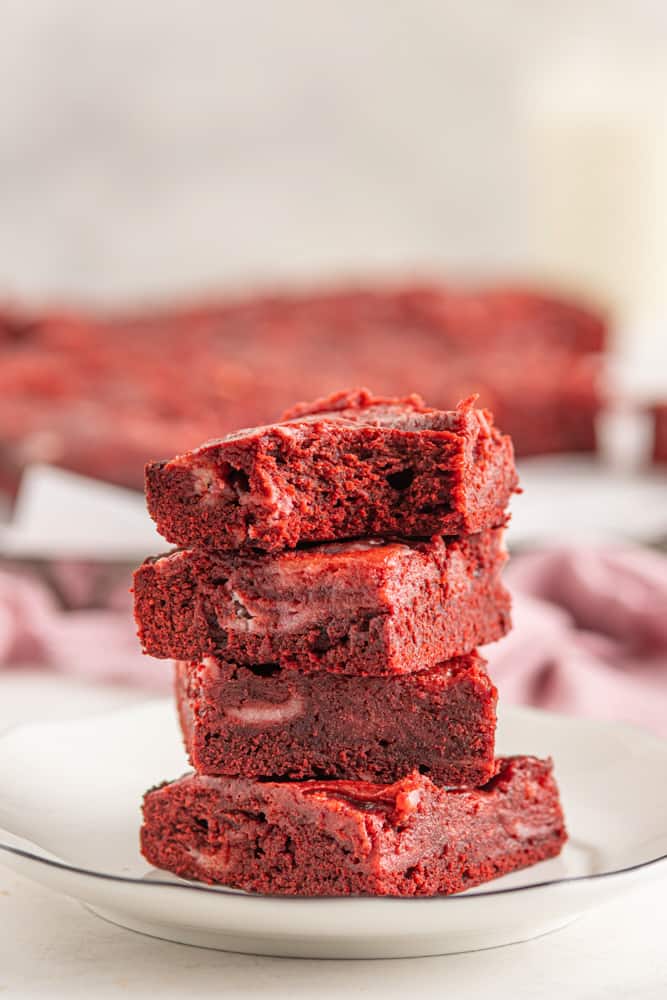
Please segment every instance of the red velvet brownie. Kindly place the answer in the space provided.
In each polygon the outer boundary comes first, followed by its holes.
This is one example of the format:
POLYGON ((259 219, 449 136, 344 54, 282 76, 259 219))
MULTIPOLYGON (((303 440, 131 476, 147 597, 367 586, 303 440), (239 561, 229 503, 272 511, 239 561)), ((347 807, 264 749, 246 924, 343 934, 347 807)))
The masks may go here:
POLYGON ((331 543, 272 554, 232 553, 204 550, 182 550, 147 561, 134 574, 135 614, 144 651, 156 657, 187 660, 213 655, 243 663, 279 662, 305 671, 322 669, 358 675, 400 673, 422 669, 500 638, 510 629, 510 598, 499 577, 506 558, 501 528, 474 535, 425 541, 331 543))
POLYGON ((653 407, 654 428, 653 451, 653 460, 657 463, 667 463, 667 402, 658 404, 653 407))
POLYGON ((185 878, 267 894, 334 896, 358 894, 416 896, 456 893, 558 854, 567 838, 551 762, 528 757, 500 758, 497 775, 479 789, 443 789, 415 772, 390 785, 343 781, 264 782, 190 774, 148 792, 144 801, 144 823, 141 833, 142 853, 151 864, 185 878))
POLYGON ((476 654, 453 659, 428 670, 388 678, 351 676, 321 672, 308 674, 271 665, 242 666, 208 657, 201 662, 176 664, 176 697, 185 742, 193 767, 201 774, 289 778, 330 778, 392 782, 414 769, 428 774, 436 784, 476 786, 484 783, 493 775, 497 692, 486 672, 483 659, 476 654))
POLYGON ((164 538, 185 547, 228 549, 255 548, 274 551, 300 543, 387 535, 414 537, 475 532, 505 523, 505 508, 517 484, 511 440, 496 429, 488 412, 475 409, 470 399, 451 412, 428 409, 416 395, 402 400, 373 397, 364 389, 298 407, 292 417, 274 425, 237 432, 168 461, 148 464, 146 471, 147 506, 164 538))

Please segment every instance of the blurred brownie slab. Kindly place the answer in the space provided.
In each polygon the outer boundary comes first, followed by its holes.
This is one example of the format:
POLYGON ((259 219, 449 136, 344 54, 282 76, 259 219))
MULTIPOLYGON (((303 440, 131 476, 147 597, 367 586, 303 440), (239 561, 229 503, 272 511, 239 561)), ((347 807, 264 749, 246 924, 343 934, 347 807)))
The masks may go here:
POLYGON ((425 896, 456 893, 558 854, 567 838, 551 762, 525 756, 497 760, 498 772, 483 788, 462 790, 438 788, 427 777, 414 772, 391 785, 349 781, 265 782, 190 774, 148 792, 144 801, 144 823, 141 834, 142 852, 150 864, 185 878, 267 894, 330 896, 361 894, 400 896, 425 896))
POLYGON ((654 429, 653 448, 653 460, 657 463, 667 463, 667 402, 656 404, 653 408, 654 429))
POLYGON ((213 655, 243 663, 277 662, 307 671, 324 670, 355 674, 388 674, 421 670, 502 637, 510 628, 510 598, 499 577, 506 557, 502 529, 493 529, 476 535, 416 542, 361 541, 325 544, 268 555, 186 549, 146 561, 134 574, 135 614, 144 651, 156 657, 187 660, 213 655))
POLYGON ((224 549, 258 548, 267 552, 294 547, 299 543, 382 536, 427 537, 437 534, 472 533, 502 524, 506 518, 505 509, 517 483, 511 440, 494 428, 490 414, 474 408, 471 399, 449 412, 427 408, 416 395, 402 400, 373 397, 364 389, 298 407, 282 422, 229 435, 166 462, 150 463, 146 469, 147 506, 162 536, 179 546, 224 549))
POLYGON ((235 429, 270 422, 295 399, 323 396, 339 386, 372 384, 388 395, 401 396, 415 389, 439 409, 476 391, 505 433, 512 435, 517 454, 588 449, 595 447, 594 419, 602 404, 601 375, 608 328, 604 317, 577 302, 526 288, 459 288, 441 285, 382 285, 332 288, 308 293, 254 294, 243 300, 228 298, 131 313, 38 310, 0 304, 0 479, 15 489, 24 466, 39 460, 140 489, 144 463, 152 457, 183 452, 199 442, 235 429))
POLYGON ((199 773, 233 775, 244 777, 315 778, 319 777, 392 782, 417 768, 439 785, 483 785, 493 774, 497 692, 485 669, 485 661, 476 654, 447 661, 429 670, 389 678, 349 676, 324 672, 306 674, 272 665, 245 666, 209 658, 200 663, 178 663, 176 669, 176 696, 185 743, 193 766, 199 773))

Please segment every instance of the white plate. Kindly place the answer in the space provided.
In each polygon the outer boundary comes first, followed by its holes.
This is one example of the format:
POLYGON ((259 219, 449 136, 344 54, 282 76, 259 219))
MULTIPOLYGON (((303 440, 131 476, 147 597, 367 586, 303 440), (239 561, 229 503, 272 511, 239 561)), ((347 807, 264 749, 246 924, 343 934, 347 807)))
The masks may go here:
POLYGON ((644 880, 667 876, 667 744, 628 727, 572 719, 527 709, 506 709, 501 718, 498 749, 503 753, 524 752, 554 756, 571 838, 562 856, 458 896, 417 899, 368 898, 308 899, 255 896, 225 889, 193 885, 148 868, 138 852, 139 803, 146 788, 187 769, 171 703, 161 701, 83 721, 25 726, 11 730, 0 739, 0 860, 15 871, 78 900, 100 916, 134 930, 185 943, 249 953, 290 956, 367 958, 429 955, 484 948, 528 939, 564 926, 586 910, 644 880))
POLYGON ((617 544, 621 542, 638 542, 651 544, 667 540, 667 473, 658 469, 650 471, 617 466, 586 456, 559 455, 519 460, 518 465, 522 494, 515 496, 511 503, 512 518, 508 538, 509 548, 535 546, 617 544))

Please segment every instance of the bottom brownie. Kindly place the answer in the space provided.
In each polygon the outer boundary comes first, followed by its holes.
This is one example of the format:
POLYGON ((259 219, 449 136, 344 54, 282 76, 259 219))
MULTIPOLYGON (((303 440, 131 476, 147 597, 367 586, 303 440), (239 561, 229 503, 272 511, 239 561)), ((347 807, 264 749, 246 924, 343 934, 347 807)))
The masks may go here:
POLYGON ((476 653, 449 660, 430 670, 387 677, 360 677, 326 672, 310 673, 281 668, 276 664, 250 667, 208 658, 201 663, 178 663, 176 673, 176 698, 187 750, 194 769, 203 774, 284 779, 339 779, 391 783, 414 769, 428 774, 437 785, 476 786, 484 784, 493 774, 497 692, 485 669, 485 661, 476 653))
POLYGON ((350 781, 266 782, 191 774, 147 792, 140 846, 149 863, 188 879, 264 893, 307 896, 360 894, 406 896, 456 893, 558 854, 567 838, 551 761, 527 757, 499 758, 497 774, 481 789, 441 789, 416 771, 390 786, 350 781))

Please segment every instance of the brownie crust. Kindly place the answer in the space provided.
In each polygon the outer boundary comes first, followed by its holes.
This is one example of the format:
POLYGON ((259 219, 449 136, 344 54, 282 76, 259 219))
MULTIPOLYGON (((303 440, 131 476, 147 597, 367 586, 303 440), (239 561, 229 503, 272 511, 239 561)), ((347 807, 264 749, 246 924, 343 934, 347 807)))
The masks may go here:
POLYGON ((355 390, 299 407, 282 423, 238 432, 165 462, 149 463, 146 468, 146 493, 148 508, 161 534, 172 543, 188 548, 241 549, 254 548, 272 552, 301 543, 384 536, 429 537, 439 534, 473 533, 506 523, 505 508, 518 483, 511 440, 496 429, 488 412, 476 409, 472 398, 450 411, 431 410, 415 395, 401 400, 374 397, 366 390, 355 390))
POLYGON ((262 782, 191 774, 147 792, 144 802, 144 822, 141 833, 141 850, 150 864, 187 879, 274 895, 335 896, 361 894, 400 896, 425 896, 456 893, 558 854, 567 838, 551 762, 529 757, 500 758, 497 773, 482 789, 443 789, 415 771, 390 786, 360 782, 262 782))

